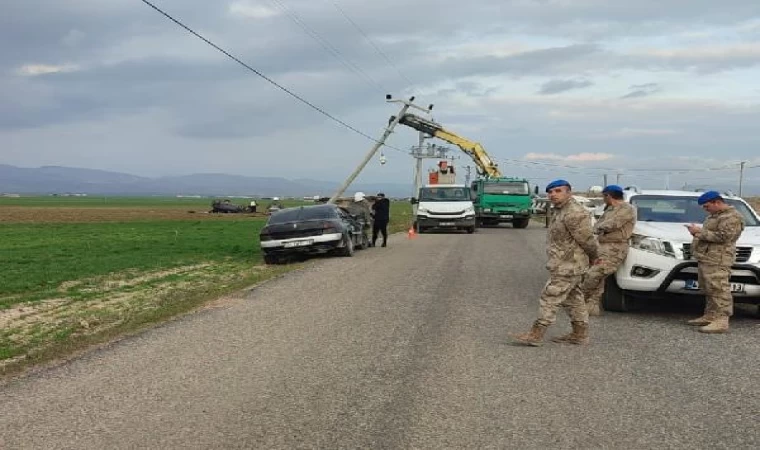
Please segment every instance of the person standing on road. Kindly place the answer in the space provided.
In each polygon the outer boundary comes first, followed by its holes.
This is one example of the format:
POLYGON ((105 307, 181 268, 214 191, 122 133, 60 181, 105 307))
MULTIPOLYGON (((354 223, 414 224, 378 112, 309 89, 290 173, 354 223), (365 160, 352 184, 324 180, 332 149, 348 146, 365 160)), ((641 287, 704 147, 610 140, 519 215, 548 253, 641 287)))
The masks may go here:
POLYGON ((356 192, 352 203, 347 207, 350 213, 357 216, 362 226, 362 232, 365 236, 367 241, 369 241, 369 230, 372 225, 372 221, 369 202, 366 199, 364 192, 356 192))
POLYGON ((533 346, 541 346, 545 332, 548 327, 556 322, 556 310, 561 306, 566 308, 571 319, 572 333, 552 340, 558 342, 578 344, 588 344, 588 315, 581 287, 582 278, 587 271, 591 262, 598 265, 599 248, 594 236, 589 212, 572 198, 571 184, 564 180, 555 180, 545 187, 549 200, 555 208, 547 233, 547 252, 548 260, 546 267, 550 276, 541 294, 539 316, 528 333, 512 336, 521 343, 533 346))
POLYGON ((744 220, 734 207, 727 204, 717 191, 707 191, 698 198, 698 203, 709 214, 701 227, 693 223, 686 226, 693 238, 691 246, 692 253, 698 262, 698 282, 706 297, 706 306, 702 317, 688 321, 689 325, 700 326, 699 331, 705 333, 726 333, 729 328, 729 317, 733 315, 733 300, 729 281, 731 273, 731 267, 735 260, 736 243, 745 227, 744 220))
POLYGON ((378 193, 375 201, 372 206, 373 225, 372 246, 376 246, 376 242, 379 234, 382 234, 383 240, 382 247, 387 247, 387 227, 389 222, 390 208, 390 201, 385 197, 384 193, 378 193))
POLYGON ((609 185, 602 190, 605 206, 604 212, 594 226, 594 233, 599 244, 599 255, 602 262, 591 267, 584 278, 582 288, 589 315, 596 316, 601 315, 601 298, 604 291, 605 281, 608 276, 616 272, 627 256, 629 248, 629 240, 632 234, 636 219, 634 208, 628 203, 624 201, 623 189, 617 185, 609 185))

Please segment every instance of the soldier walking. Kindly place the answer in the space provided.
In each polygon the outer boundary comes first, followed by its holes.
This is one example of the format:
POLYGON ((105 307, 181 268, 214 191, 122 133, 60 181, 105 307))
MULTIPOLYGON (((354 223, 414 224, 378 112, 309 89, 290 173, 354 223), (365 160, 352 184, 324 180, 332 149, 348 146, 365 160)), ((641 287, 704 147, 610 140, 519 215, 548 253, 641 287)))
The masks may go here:
POLYGON ((731 267, 735 259, 736 243, 744 228, 744 220, 734 207, 727 204, 717 191, 707 191, 698 198, 698 203, 709 214, 701 227, 695 224, 686 225, 693 238, 692 245, 692 253, 698 262, 698 282, 706 297, 706 306, 702 317, 688 321, 689 325, 700 326, 699 331, 705 333, 726 333, 729 328, 729 317, 733 315, 733 300, 729 281, 731 273, 731 267))
POLYGON ((585 344, 589 341, 588 316, 581 287, 583 276, 587 271, 591 263, 598 264, 599 245, 594 238, 590 215, 587 210, 572 198, 571 186, 566 180, 555 180, 546 187, 547 196, 555 209, 547 233, 547 252, 548 260, 546 267, 550 274, 549 279, 541 293, 539 315, 529 332, 514 336, 519 342, 533 346, 541 346, 547 327, 555 323, 557 309, 561 306, 566 308, 571 320, 572 332, 552 341, 577 344, 585 344))
POLYGON ((624 200, 623 189, 617 185, 609 185, 604 188, 603 193, 605 205, 604 212, 594 226, 594 233, 599 244, 599 257, 602 263, 591 266, 584 278, 582 288, 589 316, 597 316, 601 314, 601 298, 604 291, 605 281, 608 276, 616 272, 627 256, 629 248, 629 240, 632 234, 636 219, 634 208, 624 200))

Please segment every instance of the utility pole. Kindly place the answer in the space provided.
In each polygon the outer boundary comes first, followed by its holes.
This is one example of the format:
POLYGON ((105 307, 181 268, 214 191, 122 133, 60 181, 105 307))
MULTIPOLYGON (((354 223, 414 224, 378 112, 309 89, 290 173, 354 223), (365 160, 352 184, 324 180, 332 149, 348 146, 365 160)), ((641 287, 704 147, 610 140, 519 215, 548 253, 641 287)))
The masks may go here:
POLYGON ((621 174, 622 173, 617 173, 616 176, 616 185, 619 185, 620 184, 621 174))
POLYGON ((606 173, 603 176, 603 187, 609 186, 608 185, 608 177, 606 173))
POLYGON ((432 104, 426 109, 413 104, 415 97, 413 96, 406 100, 394 100, 390 94, 386 94, 386 102, 393 103, 402 103, 403 105, 397 116, 392 116, 382 136, 370 150, 360 164, 329 200, 328 203, 334 203, 346 190, 364 168, 380 147, 384 145, 385 141, 390 135, 395 127, 406 112, 411 107, 428 113, 432 108, 432 104))
MULTIPOLYGON (((422 185, 422 179, 423 159, 420 154, 420 156, 416 156, 415 173, 415 178, 414 191, 412 197, 417 197, 420 189, 422 185)), ((424 143, 426 137, 424 132, 420 131, 419 134, 419 149, 421 153, 424 143)))
POLYGON ((743 161, 740 164, 740 169, 739 186, 738 193, 739 197, 742 197, 743 183, 743 178, 744 168, 746 163, 747 162, 743 161))
POLYGON ((465 167, 466 171, 465 180, 465 185, 468 186, 470 185, 471 169, 471 165, 470 167, 469 165, 465 167))

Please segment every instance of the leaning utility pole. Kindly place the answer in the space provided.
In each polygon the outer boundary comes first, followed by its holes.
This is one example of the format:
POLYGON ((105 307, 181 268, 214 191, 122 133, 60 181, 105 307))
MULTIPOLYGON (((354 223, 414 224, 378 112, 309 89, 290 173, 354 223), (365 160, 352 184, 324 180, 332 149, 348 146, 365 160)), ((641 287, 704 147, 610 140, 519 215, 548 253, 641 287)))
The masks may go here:
POLYGON ((415 97, 410 97, 409 100, 393 100, 391 94, 386 94, 386 102, 393 103, 404 103, 397 116, 392 116, 382 136, 370 150, 360 164, 336 192, 328 201, 328 203, 334 203, 346 190, 364 168, 380 147, 384 145, 385 141, 393 131, 394 128, 410 107, 418 109, 425 112, 429 112, 432 108, 432 104, 426 109, 420 107, 413 104, 415 97))
POLYGON ((747 162, 743 161, 740 164, 740 169, 739 186, 738 193, 739 197, 742 197, 743 183, 743 178, 744 168, 746 163, 747 162))
POLYGON ((471 169, 471 165, 470 167, 469 165, 465 167, 466 171, 465 180, 465 185, 468 186, 470 185, 471 169))

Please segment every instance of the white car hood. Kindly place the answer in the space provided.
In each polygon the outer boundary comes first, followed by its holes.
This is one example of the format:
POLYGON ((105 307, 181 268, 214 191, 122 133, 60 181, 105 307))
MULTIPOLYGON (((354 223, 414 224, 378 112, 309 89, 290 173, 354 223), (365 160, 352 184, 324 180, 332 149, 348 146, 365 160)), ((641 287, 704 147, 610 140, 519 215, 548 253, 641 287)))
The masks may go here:
POLYGON ((459 201, 455 202, 420 202, 418 207, 424 209, 438 213, 452 213, 461 212, 469 207, 472 209, 473 205, 471 201, 459 201))
MULTIPOLYGON (((692 237, 685 226, 688 224, 682 223, 650 222, 645 222, 639 221, 635 226, 633 233, 648 236, 655 237, 661 239, 678 243, 682 243, 691 242, 692 237)), ((760 227, 746 227, 739 239, 736 245, 743 246, 760 246, 760 227)))

